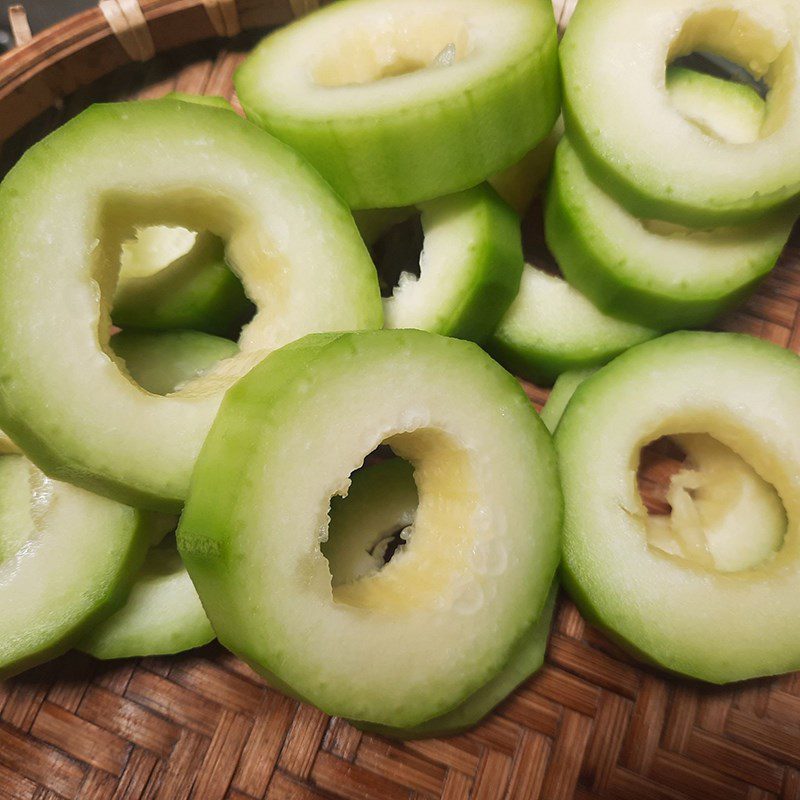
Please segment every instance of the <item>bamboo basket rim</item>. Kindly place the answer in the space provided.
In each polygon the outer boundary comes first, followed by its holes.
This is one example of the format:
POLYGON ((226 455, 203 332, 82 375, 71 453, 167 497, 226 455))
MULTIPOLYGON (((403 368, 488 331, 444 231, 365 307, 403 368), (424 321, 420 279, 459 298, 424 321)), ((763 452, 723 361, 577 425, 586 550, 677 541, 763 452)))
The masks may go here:
POLYGON ((215 38, 228 39, 243 31, 263 29, 287 22, 330 0, 184 0, 101 0, 98 4, 56 23, 0 56, 0 142, 7 139, 44 111, 78 89, 91 84, 118 68, 137 60, 145 60, 180 47, 215 38), (126 37, 112 29, 110 18, 101 8, 103 2, 126 4, 140 12, 143 18, 145 36, 152 41, 152 50, 139 57, 126 50, 126 37), (89 67, 74 68, 69 61, 88 47, 102 47, 103 58, 95 59, 89 67), (179 20, 185 21, 178 31, 167 26, 179 20))

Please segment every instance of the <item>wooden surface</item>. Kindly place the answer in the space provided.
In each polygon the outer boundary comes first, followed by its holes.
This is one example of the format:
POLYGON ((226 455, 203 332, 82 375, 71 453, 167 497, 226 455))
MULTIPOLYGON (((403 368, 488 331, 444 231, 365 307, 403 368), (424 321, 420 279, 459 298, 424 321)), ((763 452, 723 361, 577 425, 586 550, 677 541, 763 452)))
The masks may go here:
MULTIPOLYGON (((272 692, 250 669, 216 645, 185 655, 104 664, 74 653, 0 685, 0 798, 49 800, 57 798, 185 798, 245 800, 252 798, 449 798, 587 798, 764 800, 800 798, 800 674, 717 689, 667 677, 637 665, 584 623, 570 602, 561 598, 545 667, 481 725, 461 737, 401 744, 360 733, 347 724, 272 692)), ((231 96, 231 75, 247 40, 229 49, 213 44, 177 51, 153 63, 125 70, 76 94, 35 121, 3 148, 2 163, 11 164, 23 147, 94 99, 159 95, 173 89, 231 96)), ((800 245, 797 235, 775 272, 741 310, 724 321, 722 327, 756 334, 800 351, 800 245)), ((542 403, 547 392, 528 386, 532 399, 542 403)))

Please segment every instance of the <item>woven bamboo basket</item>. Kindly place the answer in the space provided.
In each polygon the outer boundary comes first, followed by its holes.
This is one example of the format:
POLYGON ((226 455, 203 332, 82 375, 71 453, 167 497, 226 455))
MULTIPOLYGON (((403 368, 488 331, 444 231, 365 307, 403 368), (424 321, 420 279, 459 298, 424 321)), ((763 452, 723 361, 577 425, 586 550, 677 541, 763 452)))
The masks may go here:
MULTIPOLYGON (((274 692, 247 667, 216 644, 182 656, 103 663, 73 653, 0 685, 0 797, 20 799, 183 798, 246 800, 253 798, 398 798, 585 798, 766 800, 800 798, 800 673, 719 689, 671 678, 637 664, 585 623, 572 604, 561 597, 545 667, 474 730, 458 737, 401 744, 361 733, 346 723, 274 692)), ((18 46, 0 60, 0 176, 27 146, 93 101, 158 96, 174 89, 233 97, 232 72, 262 31, 314 9, 319 0, 106 0, 32 38, 21 6, 11 10, 11 23, 18 46)), ((721 322, 721 328, 751 333, 800 351, 800 242, 796 234, 776 270, 744 307, 721 322)), ((652 508, 663 510, 665 478, 676 463, 657 455, 649 458, 640 482, 652 508)), ((562 29, 577 0, 555 0, 562 29)), ((546 391, 526 385, 537 406, 546 399, 546 391)))

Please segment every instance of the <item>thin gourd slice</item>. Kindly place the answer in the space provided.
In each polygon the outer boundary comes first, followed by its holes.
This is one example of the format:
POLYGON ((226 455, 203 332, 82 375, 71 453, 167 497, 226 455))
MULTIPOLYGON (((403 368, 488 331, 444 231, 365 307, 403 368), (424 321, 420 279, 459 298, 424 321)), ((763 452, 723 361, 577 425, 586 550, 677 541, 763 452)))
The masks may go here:
POLYGON ((199 647, 212 641, 214 633, 193 584, 176 548, 174 536, 168 535, 162 542, 150 548, 122 607, 111 616, 92 627, 89 633, 76 645, 79 649, 99 659, 112 659, 156 655, 168 655, 199 647))
POLYGON ((547 241, 566 279, 604 312, 622 319, 664 330, 706 325, 750 294, 762 278, 773 268, 790 235, 797 212, 787 208, 746 226, 705 230, 681 228, 664 223, 648 222, 634 217, 592 180, 567 136, 558 146, 553 174, 546 200, 545 224, 547 241))
MULTIPOLYGON (((569 403, 555 436, 566 506, 562 578, 584 614, 637 654, 670 670, 717 683, 788 671, 800 667, 800 635, 795 624, 800 586, 800 498, 796 478, 800 464, 800 437, 796 424, 796 398, 800 389, 800 357, 773 344, 736 333, 674 333, 631 349, 582 383, 569 403), (650 518, 637 491, 636 473, 641 447, 661 437, 703 433, 712 437, 742 459, 767 486, 749 499, 774 510, 774 493, 781 499, 786 517, 785 535, 755 536, 750 531, 738 529, 740 546, 710 549, 715 558, 683 549, 680 554, 667 552, 661 539, 649 539, 650 518), (749 534, 754 541, 743 548, 740 542, 749 534)), ((733 534, 740 525, 734 500, 723 515, 725 540, 735 543, 733 534)), ((752 523, 761 526, 780 517, 770 510, 752 523)), ((685 531, 686 513, 677 526, 685 531)))
POLYGON ((220 641, 264 675, 329 713, 392 727, 410 727, 450 711, 496 675, 545 605, 557 561, 560 506, 558 482, 549 435, 516 381, 471 343, 418 331, 382 331, 309 337, 274 353, 229 391, 199 459, 191 493, 178 530, 178 545, 220 641), (319 543, 326 538, 330 498, 346 489, 349 476, 382 441, 414 465, 420 500, 412 536, 401 552, 376 574, 335 588, 319 543))
POLYGON ((384 298, 384 325, 388 328, 413 328, 482 342, 490 335, 517 293, 523 265, 522 244, 518 217, 487 183, 468 190, 418 205, 420 228, 413 230, 416 219, 409 220, 384 237, 383 264, 377 259, 379 273, 384 272, 393 286, 390 296, 384 298), (422 240, 420 253, 408 249, 420 235, 422 240))
POLYGON ((207 373, 220 361, 233 357, 238 351, 237 344, 229 340, 196 331, 176 331, 158 332, 133 330, 119 332, 111 338, 110 345, 115 355, 123 361, 127 372, 146 391, 159 395, 167 395, 207 373))
POLYGON ((540 384, 550 385, 563 372, 584 369, 601 365, 627 349, 658 335, 657 330, 616 318, 602 312, 587 298, 558 275, 551 274, 531 263, 526 263, 523 270, 519 292, 493 334, 487 348, 503 364, 516 374, 540 384))
POLYGON ((551 434, 555 433, 556 429, 571 398, 581 383, 593 373, 595 369, 587 369, 564 372, 556 380, 541 411, 540 416, 551 434))
POLYGON ((302 153, 354 209, 406 206, 464 190, 518 161, 550 132, 558 116, 560 101, 555 20, 550 0, 346 0, 329 5, 270 34, 255 48, 235 74, 236 91, 247 116, 302 153))
POLYGON ((0 423, 44 471, 121 500, 157 510, 178 511, 186 495, 194 461, 226 389, 271 350, 311 331, 374 328, 383 323, 380 296, 373 266, 348 209, 315 172, 292 151, 258 128, 223 109, 171 100, 95 105, 30 149, 0 184, 0 244, 5 254, 0 274, 0 423), (138 227, 157 224, 207 230, 227 241, 227 257, 257 311, 239 336, 239 352, 173 394, 162 397, 145 392, 121 370, 109 349, 109 306, 118 263, 119 245, 138 227), (21 324, 22 319, 37 319, 37 325, 21 324))
POLYGON ((730 225, 753 221, 792 200, 800 190, 800 35, 791 18, 794 4, 773 0, 745 4, 736 0, 592 0, 579 4, 562 41, 560 55, 564 85, 564 112, 568 134, 597 181, 637 217, 696 227, 730 225), (681 56, 706 50, 746 67, 754 78, 763 80, 769 88, 765 117, 758 139, 744 144, 722 141, 693 124, 670 100, 665 78, 665 66, 681 56))
MULTIPOLYGON (((138 572, 123 607, 93 627, 77 646, 81 650, 101 659, 171 654, 198 647, 212 641, 214 634, 196 591, 177 551, 173 533, 178 521, 176 517, 161 516, 160 535, 148 552, 144 564, 138 572)), ((237 346, 228 340, 193 331, 152 333, 148 332, 124 331, 112 337, 111 344, 117 354, 124 359, 129 373, 148 391, 165 395, 181 384, 212 368, 219 359, 228 358, 237 346)))
POLYGON ((0 678, 6 678, 65 652, 88 629, 120 605, 142 561, 151 536, 149 515, 79 488, 47 478, 4 438, 4 454, 0 456, 0 678))
POLYGON ((718 77, 684 67, 672 66, 667 69, 667 88, 671 103, 685 118, 710 136, 735 144, 745 144, 758 138, 766 117, 767 105, 753 86, 718 77))

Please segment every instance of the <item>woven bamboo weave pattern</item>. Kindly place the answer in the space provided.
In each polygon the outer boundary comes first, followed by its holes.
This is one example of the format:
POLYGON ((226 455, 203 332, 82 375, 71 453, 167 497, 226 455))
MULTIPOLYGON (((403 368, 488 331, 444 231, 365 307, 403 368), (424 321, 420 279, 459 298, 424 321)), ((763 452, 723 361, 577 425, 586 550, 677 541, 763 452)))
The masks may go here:
MULTIPOLYGON (((140 798, 223 800, 340 798, 386 800, 418 798, 476 799, 507 798, 658 800, 794 800, 800 797, 800 673, 721 689, 670 678, 637 664, 584 622, 570 601, 561 597, 545 667, 472 732, 452 738, 400 744, 366 734, 273 691, 247 667, 216 644, 182 656, 103 663, 73 653, 0 685, 0 797, 21 800, 140 798)), ((116 74, 76 93, 11 139, 0 153, 0 165, 9 166, 24 147, 93 100, 131 96, 156 97, 172 90, 232 96, 232 74, 250 40, 227 49, 216 43, 186 48, 116 74)), ((755 334, 800 352, 800 238, 796 234, 776 270, 744 307, 721 322, 720 327, 755 334)), ((658 505, 658 463, 650 473, 653 504, 658 505)), ((539 405, 546 399, 546 391, 528 385, 529 396, 539 405)))

